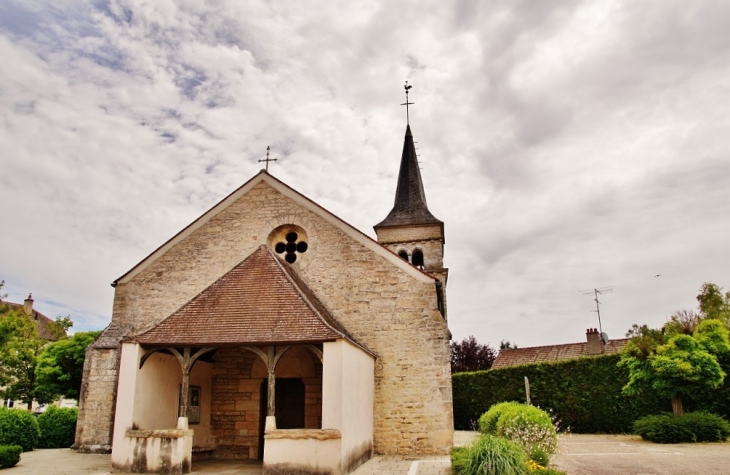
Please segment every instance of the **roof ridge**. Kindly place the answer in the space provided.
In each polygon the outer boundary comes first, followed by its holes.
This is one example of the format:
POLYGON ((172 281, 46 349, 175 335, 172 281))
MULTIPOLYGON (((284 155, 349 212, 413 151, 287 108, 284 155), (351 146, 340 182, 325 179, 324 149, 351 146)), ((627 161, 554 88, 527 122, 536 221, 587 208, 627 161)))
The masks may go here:
POLYGON ((375 356, 372 352, 349 335, 344 326, 337 320, 293 269, 286 265, 265 245, 260 245, 256 250, 165 318, 151 328, 127 339, 146 345, 222 346, 244 344, 288 344, 312 342, 322 342, 346 339, 354 345, 375 356))
MULTIPOLYGON (((556 347, 558 346, 581 345, 585 345, 588 343, 584 341, 585 342, 562 343, 558 344, 546 345, 532 346, 530 347, 516 348, 500 349, 499 352, 509 352, 517 350, 535 349, 556 347)), ((609 339, 609 343, 613 342, 629 340, 629 338, 618 338, 614 339, 609 339)))
POLYGON ((329 310, 326 306, 306 284, 293 266, 286 265, 277 257, 272 252, 267 246, 261 244, 260 248, 264 248, 271 256, 293 286, 299 295, 321 321, 329 328, 365 351, 374 356, 376 354, 360 343, 349 333, 345 327, 329 310), (320 305, 328 315, 340 328, 333 326, 309 297, 300 287, 305 286, 311 293, 311 299, 316 300, 316 303, 320 305))
MULTIPOLYGON (((159 257, 167 252, 170 248, 205 224, 211 218, 230 206, 229 200, 236 200, 249 191, 245 188, 255 186, 262 182, 271 187, 286 197, 295 201, 301 200, 305 203, 299 203, 331 224, 345 230, 346 233, 366 246, 376 246, 380 252, 387 251, 382 255, 408 272, 415 272, 411 275, 417 278, 437 279, 433 276, 423 272, 406 262, 377 241, 335 214, 264 170, 262 170, 231 192, 202 214, 147 255, 130 269, 111 283, 113 287, 127 279, 131 279, 144 268, 159 257)), ((436 221, 442 225, 444 223, 436 221)))

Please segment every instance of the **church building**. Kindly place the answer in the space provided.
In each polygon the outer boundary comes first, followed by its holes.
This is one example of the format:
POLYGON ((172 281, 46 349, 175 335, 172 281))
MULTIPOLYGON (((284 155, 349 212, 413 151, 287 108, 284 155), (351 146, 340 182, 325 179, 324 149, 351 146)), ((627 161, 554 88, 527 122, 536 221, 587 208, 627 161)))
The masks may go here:
POLYGON ((449 454, 453 438, 450 344, 445 294, 448 271, 444 266, 444 224, 428 210, 410 125, 405 134, 394 206, 384 220, 374 226, 377 242, 263 170, 162 245, 116 281, 112 322, 87 350, 75 447, 84 452, 111 450, 112 471, 143 473, 187 473, 198 458, 262 459, 264 474, 347 474, 374 455, 424 455, 449 454))

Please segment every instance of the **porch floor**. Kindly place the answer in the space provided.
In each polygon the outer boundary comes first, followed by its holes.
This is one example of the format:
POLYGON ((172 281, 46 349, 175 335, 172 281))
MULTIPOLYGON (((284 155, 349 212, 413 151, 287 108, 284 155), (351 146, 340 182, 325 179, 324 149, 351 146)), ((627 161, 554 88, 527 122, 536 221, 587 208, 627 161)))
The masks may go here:
POLYGON ((258 475, 262 475, 262 460, 257 460, 253 461, 247 460, 235 461, 237 460, 223 460, 207 459, 209 460, 194 461, 192 464, 192 469, 191 473, 200 475, 211 474, 231 474, 258 475))

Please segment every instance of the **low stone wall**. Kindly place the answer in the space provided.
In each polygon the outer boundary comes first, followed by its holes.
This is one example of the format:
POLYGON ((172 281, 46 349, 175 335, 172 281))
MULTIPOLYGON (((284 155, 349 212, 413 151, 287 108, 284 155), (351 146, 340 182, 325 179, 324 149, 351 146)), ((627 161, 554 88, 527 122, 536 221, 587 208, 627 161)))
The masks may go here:
POLYGON ((333 429, 290 429, 286 430, 267 430, 265 435, 263 475, 344 475, 340 468, 341 462, 341 435, 339 430, 333 429))
POLYGON ((190 473, 191 467, 193 430, 185 429, 139 430, 126 430, 123 446, 124 444, 127 450, 112 453, 112 471, 126 473, 146 473, 179 474, 190 473))

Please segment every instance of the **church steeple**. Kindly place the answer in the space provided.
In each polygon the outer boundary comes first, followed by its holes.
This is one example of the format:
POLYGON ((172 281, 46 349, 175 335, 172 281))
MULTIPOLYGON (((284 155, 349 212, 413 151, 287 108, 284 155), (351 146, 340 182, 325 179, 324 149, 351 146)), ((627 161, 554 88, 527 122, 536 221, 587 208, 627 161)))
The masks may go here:
POLYGON ((428 209, 425 193, 410 125, 407 125, 395 197, 394 206, 385 219, 374 226, 379 243, 392 251, 413 265, 437 277, 441 285, 445 285, 449 270, 443 267, 444 243, 444 223, 435 217, 428 209))
POLYGON ((432 215, 428 208, 413 138, 409 124, 406 131, 395 198, 394 206, 385 219, 374 227, 377 233, 378 228, 393 226, 435 224, 444 224, 432 215))

